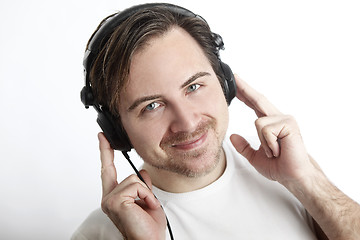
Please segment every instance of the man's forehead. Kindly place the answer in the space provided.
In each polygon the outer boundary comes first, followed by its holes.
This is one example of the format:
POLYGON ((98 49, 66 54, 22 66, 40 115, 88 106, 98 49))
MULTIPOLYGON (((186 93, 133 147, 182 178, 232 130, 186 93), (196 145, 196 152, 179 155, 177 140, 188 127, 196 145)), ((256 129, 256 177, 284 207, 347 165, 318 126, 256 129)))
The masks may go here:
POLYGON ((121 97, 124 104, 129 106, 133 100, 149 95, 159 95, 164 93, 173 88, 179 89, 190 77, 199 72, 211 72, 212 68, 202 49, 194 39, 184 29, 176 27, 162 35, 153 38, 132 56, 127 84, 124 86, 121 97))

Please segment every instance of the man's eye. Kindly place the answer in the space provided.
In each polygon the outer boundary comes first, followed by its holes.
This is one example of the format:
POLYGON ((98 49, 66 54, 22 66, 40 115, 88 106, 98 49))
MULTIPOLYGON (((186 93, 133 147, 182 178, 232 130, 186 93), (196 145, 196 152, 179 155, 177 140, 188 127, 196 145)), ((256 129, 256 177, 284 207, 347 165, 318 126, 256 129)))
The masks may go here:
POLYGON ((200 86, 200 84, 190 84, 192 85, 188 86, 187 91, 189 93, 197 90, 200 86))
POLYGON ((155 109, 160 106, 160 104, 155 102, 153 102, 149 104, 145 107, 146 112, 147 111, 151 111, 155 109))

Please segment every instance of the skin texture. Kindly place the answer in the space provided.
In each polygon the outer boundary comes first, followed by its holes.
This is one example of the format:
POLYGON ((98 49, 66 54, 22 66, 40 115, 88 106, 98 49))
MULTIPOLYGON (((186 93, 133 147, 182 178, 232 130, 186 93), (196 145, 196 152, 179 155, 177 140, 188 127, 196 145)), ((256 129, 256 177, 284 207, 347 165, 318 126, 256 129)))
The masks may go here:
POLYGON ((217 179, 222 173, 225 167, 224 154, 221 146, 228 124, 228 110, 226 101, 219 82, 209 62, 196 42, 183 30, 175 27, 162 37, 156 38, 149 42, 145 49, 138 52, 133 57, 130 70, 130 80, 123 92, 123 99, 120 109, 123 124, 136 151, 143 158, 145 163, 144 167, 149 173, 154 184, 164 190, 172 192, 181 192, 188 191, 203 187, 217 179), (166 185, 161 180, 167 178, 166 185), (210 95, 214 101, 209 101, 210 95))
MULTIPOLYGON (((175 28, 160 37, 152 39, 147 46, 133 56, 130 72, 130 80, 123 92, 123 100, 119 108, 123 124, 133 145, 144 161, 144 168, 141 172, 146 184, 133 174, 118 184, 114 162, 114 152, 101 132, 99 136, 102 170, 103 197, 102 202, 103 210, 127 239, 165 239, 166 219, 160 204, 151 191, 152 184, 164 190, 172 192, 185 192, 204 187, 219 178, 225 169, 225 157, 221 146, 228 124, 228 114, 227 105, 220 85, 209 63, 198 45, 187 33, 180 29, 175 28)), ((241 135, 233 134, 230 139, 236 150, 246 158, 264 177, 278 182, 283 185, 298 198, 317 223, 316 231, 320 233, 322 229, 326 235, 318 235, 319 239, 360 239, 360 206, 330 183, 315 161, 307 153, 298 127, 294 118, 283 114, 264 97, 236 76, 237 98, 255 111, 258 117, 255 123, 261 144, 260 149, 253 149, 241 135)))

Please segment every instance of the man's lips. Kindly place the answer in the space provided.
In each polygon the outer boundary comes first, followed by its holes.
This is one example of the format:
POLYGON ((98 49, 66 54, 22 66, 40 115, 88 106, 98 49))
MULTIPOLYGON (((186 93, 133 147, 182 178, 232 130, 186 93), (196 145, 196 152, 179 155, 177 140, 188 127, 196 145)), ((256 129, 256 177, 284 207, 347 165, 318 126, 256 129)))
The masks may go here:
POLYGON ((207 137, 207 133, 204 133, 199 137, 191 140, 178 143, 171 145, 173 147, 182 150, 189 150, 197 147, 203 144, 205 141, 207 137))

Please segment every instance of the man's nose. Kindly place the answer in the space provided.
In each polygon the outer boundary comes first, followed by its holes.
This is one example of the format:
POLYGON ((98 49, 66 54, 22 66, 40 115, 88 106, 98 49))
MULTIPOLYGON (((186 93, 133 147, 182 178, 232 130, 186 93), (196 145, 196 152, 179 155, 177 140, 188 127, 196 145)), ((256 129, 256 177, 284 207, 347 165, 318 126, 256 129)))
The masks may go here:
POLYGON ((180 103, 180 102, 177 103, 172 105, 172 119, 170 127, 170 129, 173 133, 182 132, 194 132, 199 124, 201 120, 201 115, 198 109, 193 105, 189 102, 185 101, 180 103))

